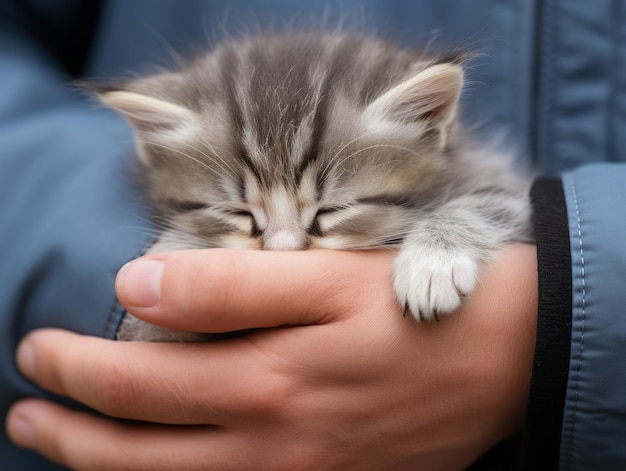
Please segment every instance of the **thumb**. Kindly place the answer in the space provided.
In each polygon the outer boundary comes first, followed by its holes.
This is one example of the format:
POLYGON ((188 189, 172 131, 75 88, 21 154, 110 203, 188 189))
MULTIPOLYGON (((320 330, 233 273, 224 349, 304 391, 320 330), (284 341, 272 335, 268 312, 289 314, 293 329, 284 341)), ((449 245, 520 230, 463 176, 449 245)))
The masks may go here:
POLYGON ((354 289, 372 285, 367 291, 377 290, 391 292, 391 264, 394 255, 390 252, 371 252, 311 251, 289 252, 247 251, 220 249, 208 249, 159 253, 143 257, 129 263, 120 270, 116 283, 118 298, 130 313, 148 322, 179 330, 201 332, 220 332, 287 325, 305 325, 326 323, 349 313, 354 305, 354 289))

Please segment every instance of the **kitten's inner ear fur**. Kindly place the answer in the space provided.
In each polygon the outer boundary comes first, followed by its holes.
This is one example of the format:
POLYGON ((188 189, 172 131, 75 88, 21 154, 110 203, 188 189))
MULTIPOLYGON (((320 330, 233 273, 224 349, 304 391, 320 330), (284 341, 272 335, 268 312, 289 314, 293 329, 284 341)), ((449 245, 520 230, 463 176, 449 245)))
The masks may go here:
POLYGON ((112 91, 100 95, 101 100, 107 105, 119 111, 139 133, 147 133, 154 134, 177 130, 195 122, 195 113, 189 109, 173 103, 141 94, 127 91, 112 91))
MULTIPOLYGON (((428 128, 434 128, 445 134, 447 127, 455 120, 457 107, 463 84, 463 68, 457 64, 446 63, 433 65, 417 73, 408 79, 381 95, 366 108, 365 113, 366 118, 389 124, 393 123, 409 125, 413 123, 426 124, 428 128)), ((444 141, 446 136, 441 136, 444 141)))

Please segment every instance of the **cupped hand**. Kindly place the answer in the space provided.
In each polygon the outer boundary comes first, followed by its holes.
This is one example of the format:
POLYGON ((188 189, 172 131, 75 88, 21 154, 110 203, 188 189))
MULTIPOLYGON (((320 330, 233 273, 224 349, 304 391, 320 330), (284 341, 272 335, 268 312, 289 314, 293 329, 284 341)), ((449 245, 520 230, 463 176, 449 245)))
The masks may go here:
POLYGON ((156 254, 131 263, 118 275, 118 297, 134 315, 166 327, 207 333, 260 328, 241 338, 198 344, 116 342, 55 330, 39 330, 26 337, 18 348, 18 363, 24 374, 45 389, 75 399, 104 414, 97 415, 71 410, 42 400, 24 399, 12 407, 7 420, 7 430, 14 443, 35 450, 52 460, 78 470, 145 469, 295 470, 354 469, 464 469, 487 449, 516 430, 523 417, 528 391, 536 321, 536 267, 534 247, 518 245, 506 249, 484 275, 481 284, 458 312, 436 324, 416 326, 397 306, 390 278, 394 252, 354 252, 320 251, 283 253, 212 250, 156 254))

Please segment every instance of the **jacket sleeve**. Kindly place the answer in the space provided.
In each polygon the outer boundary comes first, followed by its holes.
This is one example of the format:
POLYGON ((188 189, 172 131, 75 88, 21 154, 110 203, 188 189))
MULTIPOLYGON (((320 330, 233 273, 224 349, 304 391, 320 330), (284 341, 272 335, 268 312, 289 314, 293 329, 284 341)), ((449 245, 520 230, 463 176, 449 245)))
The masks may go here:
MULTIPOLYGON (((0 408, 3 418, 11 403, 23 396, 39 396, 43 394, 20 376, 15 366, 14 350, 21 337, 30 330, 40 327, 60 327, 98 336, 111 336, 114 330, 116 301, 114 290, 115 273, 123 263, 139 254, 148 241, 149 218, 126 170, 132 155, 131 133, 122 120, 108 111, 96 109, 92 103, 72 91, 66 84, 76 63, 58 59, 60 53, 68 47, 71 24, 65 24, 64 43, 60 45, 53 34, 43 40, 28 33, 30 29, 44 28, 42 8, 36 14, 23 6, 46 2, 15 2, 0 3, 0 245, 2 252, 0 263, 0 408)), ((9 470, 50 469, 40 459, 9 445, 3 429, 0 444, 1 468, 9 470)), ((49 11, 51 15, 63 12, 49 11)))
POLYGON ((622 470, 626 468, 626 371, 623 366, 626 355, 626 249, 624 243, 626 239, 626 164, 604 164, 584 167, 564 175, 563 183, 568 215, 572 266, 572 296, 571 347, 561 442, 560 465, 562 469, 581 470, 622 470))
POLYGON ((538 332, 527 424, 525 450, 525 469, 596 470, 610 471, 626 469, 626 449, 623 445, 626 435, 626 373, 622 365, 626 356, 626 192, 626 164, 604 164, 586 165, 565 174, 558 180, 541 180, 532 188, 536 217, 539 276, 539 309, 538 332))

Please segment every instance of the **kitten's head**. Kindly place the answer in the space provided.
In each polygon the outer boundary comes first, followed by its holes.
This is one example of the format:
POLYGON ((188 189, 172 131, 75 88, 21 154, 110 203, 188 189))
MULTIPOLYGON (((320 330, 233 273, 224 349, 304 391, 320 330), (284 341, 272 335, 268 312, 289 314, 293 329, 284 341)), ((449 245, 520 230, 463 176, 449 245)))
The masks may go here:
POLYGON ((393 48, 382 41, 354 35, 302 34, 227 42, 180 71, 140 79, 102 93, 100 99, 123 114, 135 130, 139 157, 150 199, 162 214, 175 247, 224 247, 293 250, 312 248, 367 248, 400 243, 418 212, 442 198, 450 170, 457 104, 464 79, 459 57, 434 58, 393 48))

